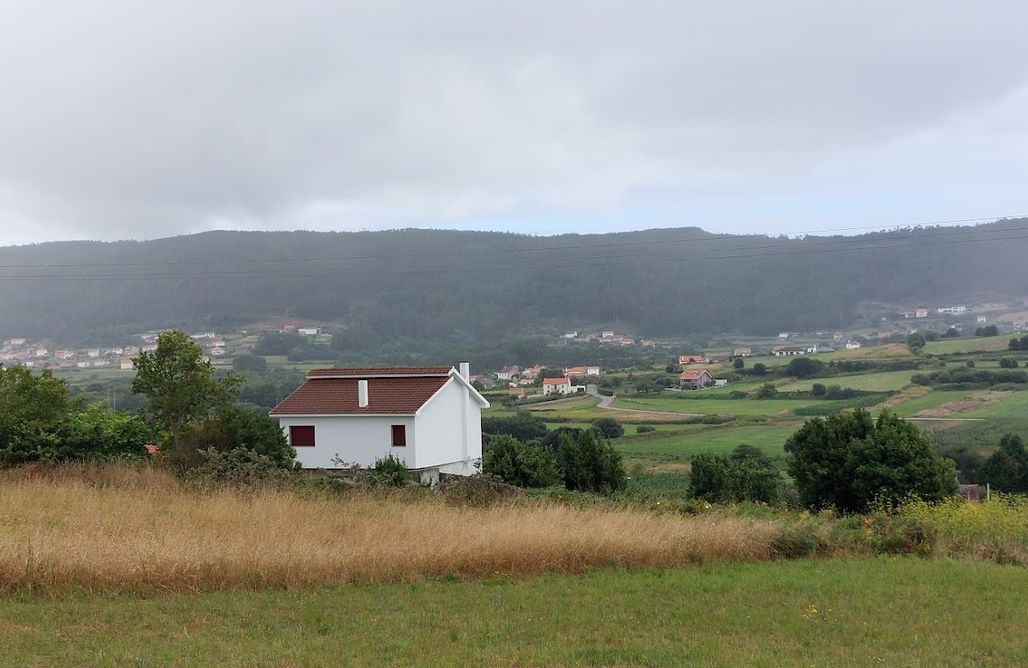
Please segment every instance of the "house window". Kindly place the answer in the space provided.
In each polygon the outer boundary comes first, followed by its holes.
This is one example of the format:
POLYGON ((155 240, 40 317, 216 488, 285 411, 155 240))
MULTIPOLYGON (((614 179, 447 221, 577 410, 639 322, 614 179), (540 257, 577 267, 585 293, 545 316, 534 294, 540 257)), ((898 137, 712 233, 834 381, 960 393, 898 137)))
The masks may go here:
POLYGON ((290 426, 290 444, 294 447, 315 447, 315 426, 295 426, 290 426))
POLYGON ((405 425, 392 425, 391 429, 392 431, 392 447, 402 447, 407 445, 406 438, 406 429, 405 425))

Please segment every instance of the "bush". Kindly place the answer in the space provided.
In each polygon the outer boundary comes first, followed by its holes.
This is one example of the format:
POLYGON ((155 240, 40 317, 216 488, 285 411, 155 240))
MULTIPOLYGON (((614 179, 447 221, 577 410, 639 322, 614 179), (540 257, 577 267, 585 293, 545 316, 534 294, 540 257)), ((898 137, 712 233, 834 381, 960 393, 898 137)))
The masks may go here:
POLYGON ((976 364, 974 360, 967 360, 966 363, 966 367, 969 368, 975 368, 976 364))
POLYGON ((975 335, 979 337, 988 337, 997 336, 999 333, 998 327, 995 325, 990 325, 983 327, 975 329, 975 335))
POLYGON ((773 464, 760 450, 751 446, 739 445, 730 456, 702 453, 695 456, 691 464, 690 484, 693 496, 710 502, 723 503, 732 503, 745 501, 762 502, 772 504, 778 502, 780 481, 778 473, 773 464))
POLYGON ((613 439, 618 438, 624 435, 624 428, 618 421, 612 418, 599 418, 592 421, 592 427, 603 437, 607 439, 613 439))
POLYGON ((1013 358, 1006 357, 999 359, 999 366, 1002 368, 1009 369, 1018 368, 1019 364, 1017 360, 1013 358))
POLYGON ((509 417, 482 417, 482 433, 493 435, 508 435, 524 443, 530 441, 544 438, 547 434, 547 428, 544 421, 528 413, 520 413, 509 417))
POLYGON ((1028 452, 1019 436, 1012 434, 1006 434, 1001 438, 998 450, 991 455, 981 466, 978 477, 980 483, 988 483, 996 490, 1008 492, 1028 492, 1028 452))
POLYGON ((936 545, 938 532, 932 525, 918 518, 890 513, 876 512, 866 516, 852 516, 838 520, 831 528, 830 539, 841 547, 851 549, 855 548, 868 550, 874 554, 912 555, 929 556, 936 545))
POLYGON ((825 395, 827 391, 826 385, 819 383, 815 383, 812 385, 811 392, 812 396, 821 397, 825 395))
POLYGON ((497 477, 482 473, 478 475, 468 476, 447 476, 440 483, 439 490, 446 503, 457 506, 466 507, 484 507, 509 500, 523 495, 524 491, 519 488, 505 483, 497 477))
POLYGON ((763 376, 767 374, 767 366, 762 363, 756 363, 752 366, 751 373, 754 375, 759 376, 763 376))
POLYGON ((393 487, 403 487, 412 484, 414 482, 408 469, 403 461, 391 454, 383 458, 377 459, 371 470, 372 474, 377 481, 386 486, 393 487))
POLYGON ((639 434, 654 432, 656 431, 656 427, 649 425, 638 425, 636 428, 636 433, 639 434))
POLYGON ((267 415, 229 406, 219 414, 188 426, 177 442, 169 440, 162 445, 161 452, 168 463, 182 471, 202 464, 205 460, 199 453, 211 449, 224 452, 242 448, 266 457, 281 469, 295 468, 295 452, 289 445, 279 424, 267 415))
POLYGON ((818 374, 824 369, 824 362, 807 357, 796 357, 789 362, 785 369, 787 374, 799 378, 808 378, 818 374))
POLYGON ((498 436, 490 439, 486 445, 483 458, 483 473, 493 476, 503 482, 521 487, 545 487, 558 484, 560 479, 556 455, 551 451, 538 446, 523 444, 511 436, 498 436))
POLYGON ((770 383, 764 383, 754 395, 755 398, 760 399, 767 399, 774 398, 778 393, 777 387, 770 383))
POLYGON ((260 356, 248 354, 237 355, 233 360, 233 370, 240 372, 262 372, 267 370, 267 362, 265 358, 260 356))
POLYGON ((609 443, 592 430, 583 430, 574 435, 566 434, 561 436, 558 444, 557 453, 561 475, 567 489, 572 490, 599 492, 609 492, 624 489, 627 484, 627 476, 622 463, 621 456, 609 443))
POLYGON ((147 455, 145 446, 149 441, 149 428, 145 421, 137 415, 109 409, 102 404, 93 404, 84 410, 70 416, 63 426, 59 445, 54 453, 54 458, 60 461, 80 459, 107 460, 117 458, 142 458, 147 455))
POLYGON ((283 483, 290 478, 289 472, 267 456, 243 447, 238 447, 226 451, 209 448, 198 453, 201 463, 190 470, 186 477, 191 481, 202 484, 224 485, 263 486, 283 483))
POLYGON ((772 556, 778 558, 792 559, 810 556, 822 551, 826 548, 825 542, 818 534, 815 526, 811 523, 796 523, 784 526, 772 540, 771 551, 772 556))

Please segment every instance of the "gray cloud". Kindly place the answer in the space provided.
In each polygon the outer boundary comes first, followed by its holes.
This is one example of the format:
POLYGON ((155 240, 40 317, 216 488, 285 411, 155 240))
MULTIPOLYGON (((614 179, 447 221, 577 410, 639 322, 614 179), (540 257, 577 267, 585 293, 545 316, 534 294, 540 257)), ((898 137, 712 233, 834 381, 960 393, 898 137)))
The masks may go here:
POLYGON ((958 188, 960 209, 1012 214, 1028 171, 1028 56, 1021 32, 1028 10, 1018 2, 635 2, 412 2, 344 3, 328 0, 145 3, 115 0, 86 3, 6 3, 0 17, 0 243, 67 237, 150 237, 217 227, 350 229, 399 225, 473 225, 484 220, 666 206, 671 211, 701 210, 707 219, 738 227, 780 224, 786 218, 821 214, 877 198, 898 215, 933 215, 958 188))

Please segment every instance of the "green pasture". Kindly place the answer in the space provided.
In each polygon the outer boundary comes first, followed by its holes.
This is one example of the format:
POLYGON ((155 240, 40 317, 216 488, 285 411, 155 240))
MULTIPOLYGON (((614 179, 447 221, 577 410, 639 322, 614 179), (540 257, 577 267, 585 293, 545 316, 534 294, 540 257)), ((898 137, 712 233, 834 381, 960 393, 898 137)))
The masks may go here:
MULTIPOLYGON (((615 408, 649 411, 670 412, 689 414, 717 415, 747 417, 772 416, 792 416, 795 409, 816 405, 834 406, 841 408, 847 405, 847 401, 827 401, 812 399, 789 400, 785 399, 678 399, 661 397, 657 398, 634 399, 618 398, 614 403, 615 408)), ((702 397, 702 392, 694 393, 702 397)))
POLYGON ((725 426, 693 425, 678 425, 678 430, 622 438, 615 441, 615 448, 627 457, 663 461, 688 459, 699 453, 728 454, 740 444, 754 445, 771 455, 782 454, 785 441, 798 429, 802 422, 763 425, 725 426))
POLYGON ((927 343, 924 349, 925 353, 936 354, 946 354, 976 352, 993 352, 1007 350, 1011 335, 1007 334, 993 337, 970 337, 947 339, 941 339, 937 341, 927 343))
POLYGON ((349 585, 311 590, 175 594, 144 596, 74 592, 52 597, 27 593, 6 599, 0 609, 0 662, 10 666, 373 666, 801 666, 1014 666, 1028 663, 1024 624, 1028 615, 1027 576, 1024 568, 969 561, 882 558, 862 560, 803 560, 745 564, 715 564, 672 569, 633 571, 608 570, 581 575, 555 574, 524 578, 498 577, 467 581, 444 579, 381 585, 349 585))
POLYGON ((982 418, 1028 417, 1028 390, 1023 390, 1011 394, 997 403, 959 414, 959 417, 982 418))
POLYGON ((816 382, 828 386, 837 385, 841 387, 870 392, 883 392, 899 390, 910 384, 910 378, 917 372, 912 370, 901 371, 883 372, 809 379, 798 379, 776 386, 781 391, 809 391, 816 382))

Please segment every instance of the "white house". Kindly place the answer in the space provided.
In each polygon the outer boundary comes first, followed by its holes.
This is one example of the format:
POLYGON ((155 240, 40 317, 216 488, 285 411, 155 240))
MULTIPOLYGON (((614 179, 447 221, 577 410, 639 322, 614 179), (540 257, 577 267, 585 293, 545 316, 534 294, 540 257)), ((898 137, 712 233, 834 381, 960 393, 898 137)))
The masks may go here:
POLYGON ((572 392, 572 386, 570 378, 566 377, 558 378, 544 378, 542 385, 542 392, 545 397, 554 392, 561 394, 568 394, 572 392))
POLYGON ((849 340, 844 347, 848 350, 858 349, 861 348, 860 342, 853 340, 849 340))
POLYGON ((471 386, 468 363, 461 363, 459 372, 451 367, 419 367, 316 369, 308 372, 305 383, 271 411, 270 415, 278 419, 303 468, 372 467, 377 460, 392 455, 404 462, 409 469, 420 472, 423 482, 436 482, 440 474, 470 475, 478 472, 482 455, 481 410, 490 404, 471 386))

